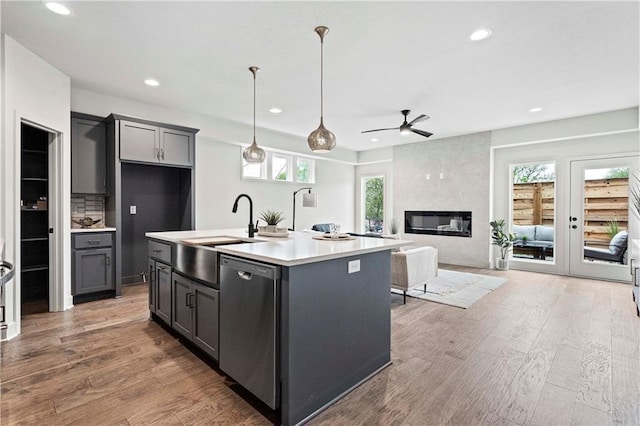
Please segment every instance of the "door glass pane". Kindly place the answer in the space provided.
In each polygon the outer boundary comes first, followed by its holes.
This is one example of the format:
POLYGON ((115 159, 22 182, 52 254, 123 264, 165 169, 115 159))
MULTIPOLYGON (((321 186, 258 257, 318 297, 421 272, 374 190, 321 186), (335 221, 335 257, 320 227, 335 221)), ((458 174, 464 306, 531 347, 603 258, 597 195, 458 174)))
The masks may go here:
POLYGON ((363 204, 364 208, 364 231, 366 232, 383 233, 384 227, 384 177, 371 177, 363 179, 363 196, 364 200, 363 204))
POLYGON ((526 260, 550 262, 554 262, 555 233, 555 163, 533 163, 512 166, 512 216, 511 232, 516 234, 517 239, 513 247, 512 257, 520 260, 526 260))
POLYGON ((622 263, 624 254, 627 248, 629 177, 629 167, 624 167, 610 168, 584 169, 584 205, 583 218, 584 260, 589 262, 608 263, 622 263))

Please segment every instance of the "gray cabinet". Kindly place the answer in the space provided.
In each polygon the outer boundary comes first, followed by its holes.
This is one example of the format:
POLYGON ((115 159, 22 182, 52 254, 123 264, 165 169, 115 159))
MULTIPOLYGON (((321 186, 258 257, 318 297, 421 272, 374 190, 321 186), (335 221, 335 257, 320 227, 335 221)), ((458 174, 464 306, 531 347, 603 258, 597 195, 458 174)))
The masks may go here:
POLYGON ((173 328, 191 341, 214 359, 218 360, 218 341, 219 325, 218 321, 219 299, 219 291, 213 288, 205 286, 174 272, 172 276, 172 298, 173 328))
POLYGON ((150 311, 170 326, 172 323, 171 282, 172 267, 161 262, 149 259, 149 264, 149 299, 150 311))
POLYGON ((107 195, 107 160, 106 125, 103 120, 84 118, 76 114, 72 115, 71 124, 71 192, 75 194, 88 194, 107 195))
POLYGON ((194 137, 192 132, 184 131, 130 121, 120 120, 120 159, 141 162, 160 163, 168 165, 187 166, 193 166, 194 158, 193 152, 194 148, 194 137))
POLYGON ((149 303, 150 311, 167 324, 172 325, 172 304, 171 299, 172 295, 171 284, 172 268, 171 264, 172 252, 172 245, 162 243, 155 241, 148 241, 149 287, 149 303))
POLYGON ((82 295, 110 290, 114 290, 112 237, 112 233, 89 233, 85 234, 75 234, 72 236, 73 254, 73 261, 72 292, 74 296, 82 295))

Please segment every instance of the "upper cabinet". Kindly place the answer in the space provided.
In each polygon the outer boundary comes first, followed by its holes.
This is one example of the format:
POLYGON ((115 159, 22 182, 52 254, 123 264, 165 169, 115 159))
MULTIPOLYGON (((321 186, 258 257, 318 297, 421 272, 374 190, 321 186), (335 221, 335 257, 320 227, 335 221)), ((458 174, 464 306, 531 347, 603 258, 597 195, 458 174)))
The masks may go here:
POLYGON ((105 122, 100 118, 72 112, 71 121, 71 192, 75 194, 89 194, 108 195, 107 180, 107 134, 105 122))
POLYGON ((176 129, 148 123, 119 119, 119 136, 120 160, 125 161, 145 162, 150 163, 189 167, 194 167, 194 135, 197 130, 188 128, 176 129))

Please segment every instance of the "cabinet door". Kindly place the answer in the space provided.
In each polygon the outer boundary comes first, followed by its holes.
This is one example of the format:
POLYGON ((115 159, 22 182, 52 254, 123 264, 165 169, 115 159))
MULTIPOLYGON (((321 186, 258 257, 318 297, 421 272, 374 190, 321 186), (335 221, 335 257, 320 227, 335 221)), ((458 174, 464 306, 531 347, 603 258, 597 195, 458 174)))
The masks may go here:
POLYGON ((114 289, 111 258, 112 258, 112 248, 99 248, 101 249, 78 250, 74 252, 74 264, 75 268, 74 277, 74 295, 84 294, 94 292, 114 289))
POLYGON ((219 329, 218 324, 219 294, 218 290, 195 283, 193 285, 193 292, 195 301, 193 329, 193 342, 210 356, 217 360, 218 358, 218 333, 219 329))
POLYGON ((171 164, 189 166, 193 165, 193 134, 176 130, 161 128, 160 145, 160 161, 164 163, 171 164))
POLYGON ((193 301, 192 284, 190 280, 173 272, 172 277, 173 307, 172 313, 173 315, 173 328, 180 333, 191 340, 192 336, 193 323, 192 310, 193 301))
POLYGON ((149 277, 149 294, 148 292, 149 298, 149 308, 150 312, 155 313, 156 311, 156 301, 157 285, 156 278, 155 261, 150 259, 148 263, 149 263, 148 271, 149 277))
POLYGON ((132 122, 124 121, 120 121, 120 144, 120 159, 138 161, 158 163, 159 159, 159 128, 154 126, 132 122))
POLYGON ((156 295, 156 315, 170 326, 172 317, 171 310, 172 306, 171 299, 171 267, 156 261, 155 273, 156 277, 155 278, 157 288, 156 295))
POLYGON ((92 194, 107 195, 107 190, 106 168, 107 158, 106 135, 106 124, 102 122, 76 118, 72 118, 71 123, 71 171, 72 193, 85 194, 92 194))

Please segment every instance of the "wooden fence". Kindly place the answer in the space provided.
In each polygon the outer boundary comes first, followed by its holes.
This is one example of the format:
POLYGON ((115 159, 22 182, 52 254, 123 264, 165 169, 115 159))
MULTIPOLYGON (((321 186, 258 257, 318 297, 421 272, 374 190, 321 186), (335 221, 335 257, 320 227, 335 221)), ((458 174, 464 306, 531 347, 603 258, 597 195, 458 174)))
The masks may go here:
MULTIPOLYGON (((584 239, 588 241, 597 241, 606 242, 610 240, 609 230, 611 221, 617 221, 620 230, 628 229, 628 178, 616 178, 614 179, 602 179, 585 181, 584 239)), ((555 202, 554 197, 554 182, 541 182, 537 183, 522 183, 514 184, 513 203, 513 223, 520 225, 531 225, 535 224, 554 225, 555 202)))

